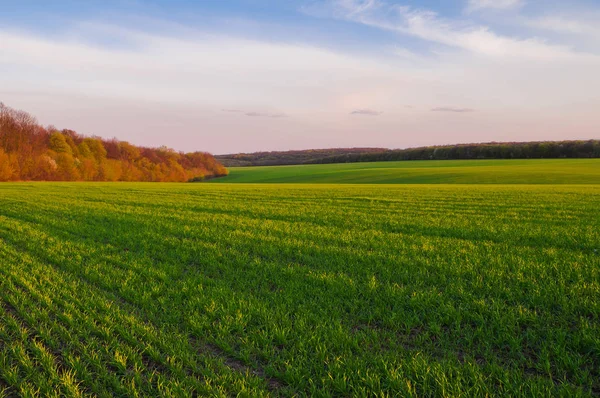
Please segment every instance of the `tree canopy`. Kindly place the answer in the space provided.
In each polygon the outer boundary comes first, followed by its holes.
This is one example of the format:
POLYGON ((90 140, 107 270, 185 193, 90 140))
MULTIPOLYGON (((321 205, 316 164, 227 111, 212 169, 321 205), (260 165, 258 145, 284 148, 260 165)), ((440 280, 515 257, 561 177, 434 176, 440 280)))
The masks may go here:
POLYGON ((515 159, 566 158, 600 158, 600 140, 582 140, 580 141, 568 141, 481 143, 434 146, 392 150, 381 148, 343 148, 264 152, 221 155, 215 157, 227 167, 240 166, 289 165, 298 164, 335 163, 416 160, 449 160, 472 159, 515 159))
POLYGON ((115 139, 108 140, 98 137, 87 137, 70 130, 58 130, 53 127, 43 127, 28 113, 10 108, 0 102, 0 181, 22 180, 69 181, 167 181, 171 182, 198 181, 209 178, 227 175, 228 170, 210 154, 203 152, 184 153, 175 151, 165 147, 155 148, 140 147, 115 139))

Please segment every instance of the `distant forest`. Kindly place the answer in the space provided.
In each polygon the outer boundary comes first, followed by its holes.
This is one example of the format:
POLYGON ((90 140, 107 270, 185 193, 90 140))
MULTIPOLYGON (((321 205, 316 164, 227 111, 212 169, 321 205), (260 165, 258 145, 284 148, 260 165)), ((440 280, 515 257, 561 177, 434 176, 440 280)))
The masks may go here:
POLYGON ((505 159, 575 158, 600 158, 600 140, 587 140, 585 141, 564 141, 522 142, 463 144, 443 146, 434 146, 394 150, 377 148, 326 149, 320 150, 273 152, 263 152, 248 154, 219 155, 215 157, 227 167, 242 166, 341 163, 413 160, 505 159))
POLYGON ((389 150, 385 148, 334 148, 330 149, 321 149, 301 150, 248 153, 217 155, 214 157, 227 167, 252 166, 285 165, 290 165, 310 163, 316 160, 333 157, 374 153, 382 153, 389 150))
POLYGON ((53 127, 41 127, 33 116, 23 111, 15 110, 0 103, 0 181, 22 181, 32 180, 55 181, 163 181, 173 182, 196 181, 228 174, 228 170, 211 155, 203 152, 181 153, 164 147, 156 148, 138 147, 127 142, 114 139, 108 140, 93 136, 87 137, 70 130, 58 130, 53 127))

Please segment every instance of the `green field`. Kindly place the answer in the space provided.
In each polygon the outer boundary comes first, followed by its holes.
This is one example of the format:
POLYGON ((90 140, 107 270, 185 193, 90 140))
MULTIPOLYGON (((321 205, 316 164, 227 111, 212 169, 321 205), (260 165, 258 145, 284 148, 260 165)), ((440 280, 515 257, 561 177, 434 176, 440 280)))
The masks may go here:
MULTIPOLYGON (((600 185, 278 185, 274 184, 12 183, 0 185, 0 390, 7 396, 314 396, 591 396, 600 394, 600 185)), ((595 162, 588 174, 598 173, 595 162)))
POLYGON ((214 182, 231 183, 349 183, 353 184, 374 183, 397 184, 434 184, 445 183, 480 184, 600 184, 600 159, 537 159, 535 160, 459 160, 437 161, 413 161, 308 165, 248 167, 229 168, 230 172, 228 177, 213 180, 214 182))

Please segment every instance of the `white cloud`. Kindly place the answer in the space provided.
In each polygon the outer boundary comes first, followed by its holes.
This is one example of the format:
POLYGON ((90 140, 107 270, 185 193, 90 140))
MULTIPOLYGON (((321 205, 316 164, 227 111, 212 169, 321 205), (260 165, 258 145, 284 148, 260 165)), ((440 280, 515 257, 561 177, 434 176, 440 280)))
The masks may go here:
POLYGON ((469 0, 467 8, 467 11, 473 11, 485 9, 489 9, 504 10, 518 8, 524 4, 523 0, 469 0))
MULTIPOLYGON (((424 40, 472 52, 480 55, 498 57, 516 57, 548 60, 570 58, 578 56, 585 57, 591 55, 577 53, 567 46, 556 44, 551 44, 537 37, 521 38, 505 36, 495 33, 488 26, 475 25, 461 21, 448 20, 441 17, 435 12, 391 4, 381 0, 362 1, 358 0, 338 0, 331 3, 334 7, 332 16, 352 21, 385 30, 392 31, 411 36, 424 40)), ((501 1, 497 4, 509 3, 501 1)))
POLYGON ((600 40, 600 26, 596 23, 582 19, 572 19, 568 17, 559 15, 554 15, 528 19, 526 22, 528 26, 538 29, 573 35, 585 36, 591 39, 600 40))
MULTIPOLYGON (((376 71, 386 75, 386 67, 367 59, 360 59, 301 44, 281 44, 221 36, 203 35, 180 37, 159 36, 140 32, 120 31, 123 40, 136 43, 135 48, 127 50, 93 45, 83 42, 55 39, 0 30, 0 73, 0 85, 5 89, 37 89, 41 87, 64 92, 84 92, 107 96, 136 99, 159 98, 164 101, 207 103, 226 106, 250 104, 262 107, 279 106, 304 106, 317 107, 323 105, 314 96, 312 87, 327 86, 334 91, 343 90, 346 83, 376 71), (284 104, 280 104, 281 98, 285 98, 284 104)), ((327 101, 327 96, 318 96, 327 101)))
POLYGON ((387 45, 380 56, 347 53, 296 43, 273 42, 194 31, 160 30, 168 33, 80 23, 68 29, 69 36, 16 33, 0 28, 0 100, 38 115, 42 122, 108 137, 114 136, 144 145, 166 145, 185 150, 203 149, 221 153, 252 150, 345 146, 382 146, 393 147, 510 139, 586 138, 600 129, 598 113, 600 85, 598 57, 582 53, 535 38, 513 38, 497 34, 489 28, 442 18, 435 13, 390 5, 382 0, 359 1, 345 0, 332 3, 328 15, 426 40, 437 50, 425 55, 406 50, 400 40, 397 47, 387 45), (357 114, 383 113, 385 117, 348 117, 355 110, 357 114), (464 111, 467 106, 478 110, 460 117, 447 112, 464 111), (430 112, 439 105, 457 105, 444 111, 430 112), (127 43, 118 47, 96 44, 105 42, 127 43), (112 40, 103 40, 108 31, 112 40), (409 113, 404 104, 413 105, 409 113))

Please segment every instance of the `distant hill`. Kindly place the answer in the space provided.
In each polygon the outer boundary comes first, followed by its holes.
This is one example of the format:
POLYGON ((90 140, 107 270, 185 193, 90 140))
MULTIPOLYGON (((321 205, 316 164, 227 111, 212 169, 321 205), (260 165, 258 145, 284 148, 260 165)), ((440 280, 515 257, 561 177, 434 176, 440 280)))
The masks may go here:
POLYGON ((172 182, 197 181, 228 174, 228 170, 210 154, 202 152, 181 153, 165 147, 155 148, 139 147, 124 141, 106 140, 99 137, 87 137, 70 130, 58 130, 53 127, 43 127, 28 113, 10 108, 0 102, 0 181, 40 180, 45 181, 168 181, 172 182))
POLYGON ((345 148, 323 149, 276 152, 265 152, 219 155, 214 157, 228 167, 279 165, 373 162, 380 161, 420 160, 518 159, 586 158, 600 158, 600 140, 574 141, 513 142, 496 142, 423 147, 403 149, 367 148, 345 148))
POLYGON ((357 155, 375 153, 383 153, 390 150, 384 148, 333 148, 329 149, 322 149, 302 150, 280 151, 231 154, 219 155, 214 155, 217 160, 227 167, 254 166, 285 165, 302 164, 315 162, 326 158, 353 155, 357 155))

